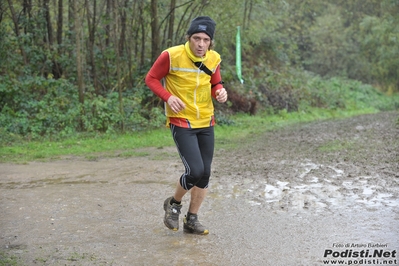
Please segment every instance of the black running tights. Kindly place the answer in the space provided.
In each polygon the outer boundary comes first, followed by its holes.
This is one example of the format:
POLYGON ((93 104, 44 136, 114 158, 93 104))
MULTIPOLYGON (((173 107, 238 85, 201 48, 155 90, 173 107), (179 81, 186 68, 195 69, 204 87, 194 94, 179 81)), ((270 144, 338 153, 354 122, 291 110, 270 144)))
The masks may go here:
POLYGON ((213 158, 214 148, 214 127, 200 128, 199 129, 185 128, 178 127, 174 125, 170 125, 171 132, 180 156, 185 168, 185 171, 180 178, 180 184, 185 190, 189 190, 195 186, 201 188, 207 188, 209 184, 209 180, 211 172, 211 166, 213 158))

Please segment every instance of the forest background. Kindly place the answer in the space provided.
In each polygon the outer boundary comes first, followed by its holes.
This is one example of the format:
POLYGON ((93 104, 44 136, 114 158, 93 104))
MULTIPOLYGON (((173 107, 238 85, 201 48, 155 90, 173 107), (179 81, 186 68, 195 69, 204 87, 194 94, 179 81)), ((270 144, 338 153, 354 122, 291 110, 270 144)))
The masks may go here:
POLYGON ((186 31, 191 20, 198 15, 209 15, 216 21, 215 48, 222 56, 222 74, 230 99, 227 105, 217 106, 220 126, 235 123, 229 116, 238 113, 246 113, 263 118, 269 115, 283 116, 292 113, 302 115, 320 110, 361 110, 382 111, 399 109, 399 0, 159 0, 0 0, 0 142, 2 146, 11 146, 22 141, 43 140, 58 140, 84 133, 99 134, 130 133, 162 127, 164 123, 163 104, 145 85, 144 76, 162 50, 170 46, 184 43, 186 31), (236 75, 236 43, 237 25, 241 30, 243 84, 236 75))

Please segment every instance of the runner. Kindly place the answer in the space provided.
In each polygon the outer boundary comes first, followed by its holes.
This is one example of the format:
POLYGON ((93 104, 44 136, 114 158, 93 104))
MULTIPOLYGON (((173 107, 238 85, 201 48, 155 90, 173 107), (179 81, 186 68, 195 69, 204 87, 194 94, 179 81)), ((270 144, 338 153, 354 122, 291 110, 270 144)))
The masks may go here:
POLYGON ((179 216, 182 206, 181 202, 185 194, 190 190, 191 198, 187 214, 183 220, 185 232, 197 234, 208 234, 209 230, 198 221, 198 212, 207 192, 211 171, 211 166, 214 150, 214 129, 215 121, 212 97, 221 103, 227 102, 227 93, 223 86, 220 71, 221 56, 212 49, 216 23, 209 16, 201 16, 192 20, 186 36, 187 40, 185 44, 172 47, 163 51, 154 63, 146 77, 146 85, 165 102, 167 125, 170 129, 178 151, 186 170, 180 177, 174 195, 164 200, 164 207, 165 213, 164 222, 167 227, 175 231, 179 230, 179 216))

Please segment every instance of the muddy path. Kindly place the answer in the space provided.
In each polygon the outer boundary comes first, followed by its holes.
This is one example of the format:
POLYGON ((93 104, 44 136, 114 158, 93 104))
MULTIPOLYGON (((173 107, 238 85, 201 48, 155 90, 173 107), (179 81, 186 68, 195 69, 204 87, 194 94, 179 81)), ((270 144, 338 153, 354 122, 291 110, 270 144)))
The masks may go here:
MULTIPOLYGON (((196 236, 167 230, 163 224, 162 200, 171 195, 177 178, 183 169, 174 147, 144 150, 142 157, 128 158, 103 158, 93 161, 72 157, 50 162, 32 162, 26 165, 0 164, 0 252, 17 257, 20 265, 328 265, 339 259, 343 264, 399 265, 399 165, 399 131, 396 123, 399 112, 388 112, 345 119, 320 121, 286 127, 246 140, 235 150, 224 150, 221 144, 216 149, 212 179, 208 196, 201 209, 200 220, 211 229, 208 236, 196 236)), ((188 198, 184 199, 182 212, 187 212, 188 198)))

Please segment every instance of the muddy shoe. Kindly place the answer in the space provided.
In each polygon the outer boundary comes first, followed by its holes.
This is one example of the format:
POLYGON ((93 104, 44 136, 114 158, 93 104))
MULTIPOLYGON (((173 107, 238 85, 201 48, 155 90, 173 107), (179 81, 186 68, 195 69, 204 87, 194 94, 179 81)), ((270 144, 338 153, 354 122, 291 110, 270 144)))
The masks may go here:
POLYGON ((197 215, 191 215, 188 217, 188 219, 186 215, 183 221, 184 223, 184 232, 203 235, 209 234, 209 231, 199 222, 198 217, 197 215))
POLYGON ((180 204, 175 204, 177 203, 170 204, 170 202, 173 197, 170 197, 165 200, 164 205, 165 214, 164 219, 164 224, 170 229, 176 232, 179 228, 179 216, 182 205, 180 204))

